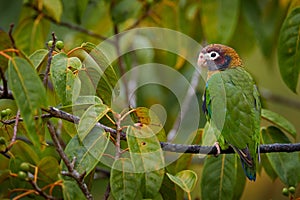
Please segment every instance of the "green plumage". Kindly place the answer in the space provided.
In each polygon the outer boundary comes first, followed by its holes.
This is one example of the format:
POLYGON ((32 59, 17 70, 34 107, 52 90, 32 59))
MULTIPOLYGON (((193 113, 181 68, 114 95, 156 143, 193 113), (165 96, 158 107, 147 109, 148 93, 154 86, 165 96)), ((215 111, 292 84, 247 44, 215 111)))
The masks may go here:
POLYGON ((243 167, 247 176, 251 180, 255 180, 256 176, 256 163, 258 159, 258 149, 260 134, 259 135, 260 125, 260 111, 261 107, 260 103, 259 94, 252 78, 249 73, 245 71, 243 67, 234 67, 225 69, 213 74, 208 80, 206 85, 205 102, 205 108, 208 119, 211 125, 217 128, 221 133, 218 139, 218 141, 222 149, 229 145, 233 147, 236 152, 240 155, 243 167))

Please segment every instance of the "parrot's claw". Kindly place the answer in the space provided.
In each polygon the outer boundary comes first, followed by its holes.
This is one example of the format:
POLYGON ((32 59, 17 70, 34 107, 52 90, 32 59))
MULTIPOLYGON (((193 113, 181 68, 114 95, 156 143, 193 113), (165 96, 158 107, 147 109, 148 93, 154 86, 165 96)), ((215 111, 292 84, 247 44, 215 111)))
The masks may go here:
POLYGON ((220 146, 218 142, 215 142, 214 144, 215 148, 216 146, 217 152, 218 153, 214 154, 216 158, 221 152, 220 146))

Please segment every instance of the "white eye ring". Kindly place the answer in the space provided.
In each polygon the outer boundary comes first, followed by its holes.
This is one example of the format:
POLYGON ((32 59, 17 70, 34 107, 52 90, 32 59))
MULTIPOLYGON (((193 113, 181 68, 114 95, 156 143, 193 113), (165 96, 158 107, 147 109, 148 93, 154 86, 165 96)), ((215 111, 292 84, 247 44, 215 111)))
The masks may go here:
POLYGON ((210 59, 211 60, 215 60, 220 56, 218 52, 214 51, 212 51, 208 53, 208 55, 210 59))

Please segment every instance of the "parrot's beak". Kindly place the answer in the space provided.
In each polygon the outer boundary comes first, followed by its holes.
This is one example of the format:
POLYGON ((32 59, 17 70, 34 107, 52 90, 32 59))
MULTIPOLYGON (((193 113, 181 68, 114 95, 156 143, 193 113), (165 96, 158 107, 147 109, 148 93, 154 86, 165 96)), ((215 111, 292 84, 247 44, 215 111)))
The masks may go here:
POLYGON ((197 64, 198 64, 199 67, 207 67, 207 62, 205 58, 205 55, 201 52, 199 55, 197 64))

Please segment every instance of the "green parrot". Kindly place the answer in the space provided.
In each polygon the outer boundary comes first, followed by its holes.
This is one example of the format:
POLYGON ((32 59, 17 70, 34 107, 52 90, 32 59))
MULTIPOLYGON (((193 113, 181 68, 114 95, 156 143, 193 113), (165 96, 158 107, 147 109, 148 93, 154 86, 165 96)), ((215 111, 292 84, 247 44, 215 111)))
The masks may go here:
POLYGON ((204 95, 203 108, 208 120, 209 125, 214 127, 219 133, 216 144, 219 155, 220 149, 225 149, 231 146, 240 157, 243 169, 249 180, 255 181, 256 177, 256 165, 259 158, 260 124, 260 117, 261 109, 260 96, 256 86, 251 76, 243 67, 242 62, 235 50, 229 47, 219 44, 212 44, 203 48, 199 54, 198 63, 199 67, 207 67, 208 69, 206 86, 204 95))

